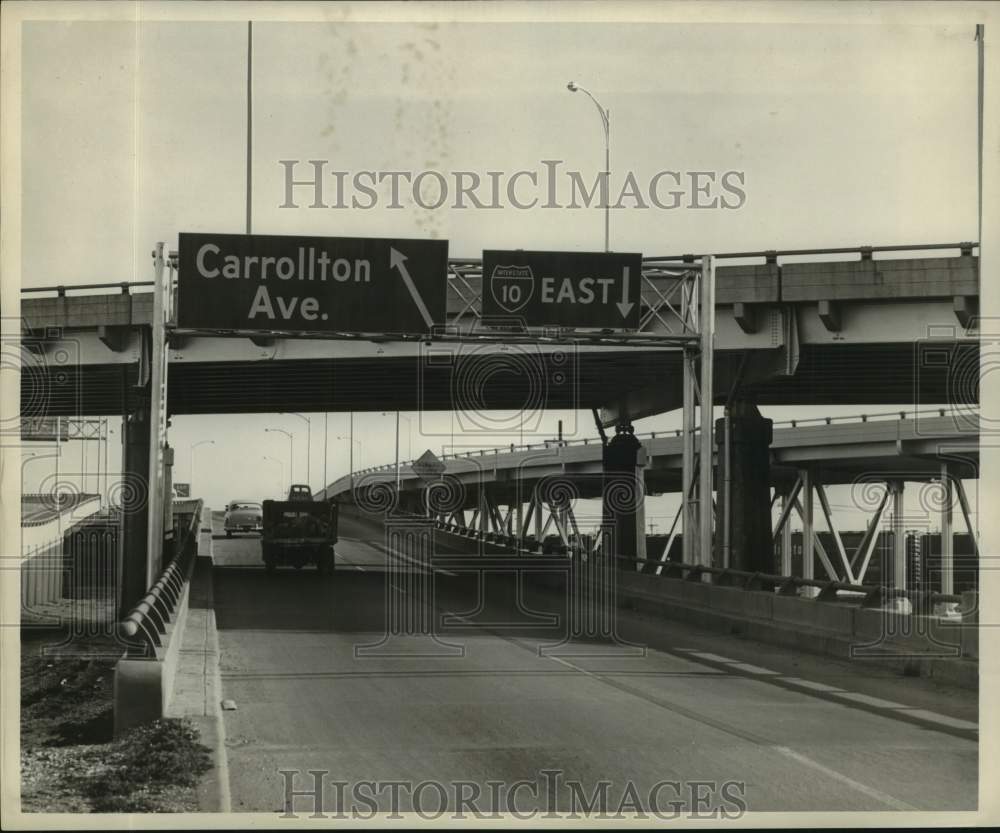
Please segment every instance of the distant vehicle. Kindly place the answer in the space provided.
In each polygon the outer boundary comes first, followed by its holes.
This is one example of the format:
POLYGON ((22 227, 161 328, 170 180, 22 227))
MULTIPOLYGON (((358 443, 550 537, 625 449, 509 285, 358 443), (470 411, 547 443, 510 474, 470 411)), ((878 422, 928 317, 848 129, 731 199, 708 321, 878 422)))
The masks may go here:
POLYGON ((290 487, 287 499, 289 501, 312 501, 313 499, 310 486, 303 484, 294 484, 290 487))
POLYGON ((564 554, 566 550, 560 535, 553 534, 545 537, 542 543, 542 550, 543 554, 564 554))
POLYGON ((262 532, 262 507, 259 502, 242 500, 236 500, 228 504, 225 514, 224 527, 227 537, 231 538, 234 532, 262 532))
POLYGON ((323 574, 333 574, 335 565, 334 545, 337 541, 338 505, 323 501, 304 500, 300 497, 286 501, 265 500, 263 506, 262 555, 266 572, 271 573, 279 566, 286 565, 299 568, 312 563, 323 574))

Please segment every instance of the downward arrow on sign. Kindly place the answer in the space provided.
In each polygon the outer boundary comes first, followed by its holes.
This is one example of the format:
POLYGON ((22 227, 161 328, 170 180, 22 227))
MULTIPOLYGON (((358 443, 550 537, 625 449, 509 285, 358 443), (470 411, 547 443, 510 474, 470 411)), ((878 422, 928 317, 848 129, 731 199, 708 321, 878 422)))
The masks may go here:
POLYGON ((432 329, 434 322, 407 269, 406 264, 407 257, 393 247, 390 247, 390 268, 397 268, 407 288, 427 326, 428 330, 432 329))
POLYGON ((623 318, 627 318, 635 303, 628 301, 629 293, 629 284, 630 276, 629 267, 623 267, 623 275, 622 302, 615 303, 623 318))

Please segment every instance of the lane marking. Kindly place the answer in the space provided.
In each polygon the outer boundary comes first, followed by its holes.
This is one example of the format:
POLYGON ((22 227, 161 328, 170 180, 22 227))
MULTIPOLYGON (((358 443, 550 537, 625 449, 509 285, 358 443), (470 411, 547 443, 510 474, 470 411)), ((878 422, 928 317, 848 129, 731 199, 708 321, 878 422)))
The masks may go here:
POLYGON ((717 722, 691 711, 649 696, 628 686, 589 671, 561 658, 549 655, 548 658, 574 669, 585 675, 624 691, 637 695, 647 701, 689 717, 695 720, 775 751, 828 776, 894 809, 901 810, 917 810, 917 807, 855 780, 808 757, 787 747, 772 743, 749 732, 738 730, 723 723, 717 722))
POLYGON ((779 675, 779 672, 758 666, 747 663, 737 662, 733 662, 730 667, 738 670, 757 675, 779 675))
POLYGON ((860 703, 886 709, 897 710, 908 710, 908 708, 902 704, 863 694, 847 691, 842 692, 836 692, 832 695, 839 699, 860 703))
POLYGON ((823 692, 843 692, 843 689, 826 684, 799 678, 791 677, 784 677, 782 680, 793 685, 812 689, 823 692))
POLYGON ((703 652, 695 650, 690 650, 688 653, 706 660, 728 664, 737 662, 736 660, 730 659, 713 653, 703 652))
POLYGON ((919 808, 886 793, 855 780, 804 755, 784 746, 772 746, 771 748, 786 756, 850 787, 897 810, 915 811, 919 808))
POLYGON ((392 550, 383 543, 377 542, 367 542, 369 546, 380 549, 389 556, 415 565, 421 568, 421 572, 438 572, 455 578, 457 574, 446 569, 430 565, 431 569, 427 569, 428 565, 402 553, 392 550))
POLYGON ((930 721, 955 728, 978 732, 979 727, 978 724, 936 713, 922 709, 906 709, 908 714, 930 721))

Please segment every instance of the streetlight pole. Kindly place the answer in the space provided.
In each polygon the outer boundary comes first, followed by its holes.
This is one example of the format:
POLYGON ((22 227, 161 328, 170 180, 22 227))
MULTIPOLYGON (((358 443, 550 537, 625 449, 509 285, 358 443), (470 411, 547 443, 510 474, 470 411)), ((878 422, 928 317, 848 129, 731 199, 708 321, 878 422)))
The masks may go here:
POLYGON ((192 495, 194 494, 193 487, 193 481, 194 449, 202 445, 207 444, 215 445, 214 440, 202 440, 189 445, 189 485, 192 495))
POLYGON ((311 486, 311 422, 309 418, 300 413, 290 413, 289 415, 295 416, 305 421, 307 425, 307 484, 311 486))
MULTIPOLYGON (((284 481, 284 463, 278 459, 267 455, 263 455, 262 459, 277 463, 280 468, 280 476, 282 481, 284 481)), ((279 488, 278 493, 280 494, 283 489, 279 488)))
POLYGON ((289 481, 294 483, 294 438, 292 433, 283 429, 277 428, 264 428, 265 432, 270 432, 281 433, 287 436, 289 440, 289 481))
POLYGON ((609 241, 610 193, 610 110, 603 107, 589 91, 571 80, 567 85, 567 89, 572 92, 582 91, 589 97, 597 108, 601 117, 605 140, 605 252, 609 252, 609 241))
POLYGON ((354 483, 354 478, 353 449, 355 444, 357 444, 360 450, 362 443, 358 440, 354 440, 353 437, 348 436, 338 435, 337 440, 349 440, 349 470, 351 491, 353 491, 354 483))
POLYGON ((408 428, 408 456, 412 461, 412 422, 410 418, 397 412, 397 418, 401 418, 407 421, 408 428))

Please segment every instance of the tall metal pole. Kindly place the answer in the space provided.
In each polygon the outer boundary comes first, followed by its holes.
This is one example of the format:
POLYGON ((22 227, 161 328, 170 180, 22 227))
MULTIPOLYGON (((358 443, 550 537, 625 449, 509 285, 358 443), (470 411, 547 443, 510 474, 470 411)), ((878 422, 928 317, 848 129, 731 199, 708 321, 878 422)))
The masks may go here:
POLYGON ((328 440, 328 412, 324 412, 324 453, 323 476, 323 482, 324 496, 326 499, 326 490, 329 484, 327 477, 328 440))
POLYGON ((715 282, 713 257, 709 256, 702 260, 700 312, 701 369, 700 380, 700 402, 701 406, 699 512, 700 533, 699 564, 710 566, 712 560, 713 524, 712 510, 713 488, 713 460, 714 430, 713 407, 714 313, 715 282))
POLYGON ((398 495, 401 479, 400 472, 399 443, 399 434, 400 414, 398 410, 396 411, 395 428, 395 458, 396 480, 396 490, 398 495))
POLYGON ((277 428, 264 428, 265 433, 273 432, 285 434, 289 440, 289 479, 290 483, 294 483, 294 439, 292 433, 283 429, 277 428))
POLYGON ((353 410, 349 417, 350 421, 349 428, 349 465, 350 485, 353 494, 354 482, 354 474, 353 451, 354 446, 353 429, 353 410))
POLYGON ((163 469, 164 453, 163 449, 166 433, 166 321, 168 313, 167 285, 164 279, 165 263, 163 242, 158 242, 153 252, 154 272, 151 367, 149 417, 150 442, 149 447, 149 483, 147 493, 147 537, 146 588, 150 587, 156 580, 160 567, 164 534, 163 469))
POLYGON ((251 234, 252 226, 252 101, 252 22, 248 20, 247 37, 247 135, 246 141, 247 145, 246 156, 246 235, 251 234))
POLYGON ((604 198, 605 206, 605 253, 609 250, 610 195, 610 110, 601 105, 589 90, 572 81, 567 84, 567 88, 572 92, 582 91, 591 99, 600 114, 604 131, 605 145, 604 198))
POLYGON ((311 420, 306 416, 300 413, 291 412, 290 415, 295 416, 306 422, 307 426, 307 484, 311 487, 312 483, 311 478, 311 420))
POLYGON ((694 461, 694 421, 695 405, 694 388, 696 381, 693 369, 693 360, 690 349, 685 347, 682 354, 683 370, 682 441, 682 557, 683 563, 693 563, 696 550, 695 537, 698 533, 694 521, 695 515, 692 503, 694 499, 692 493, 694 461))
POLYGON ((605 176, 606 191, 605 210, 605 252, 609 252, 610 195, 611 197, 610 184, 610 110, 605 108, 604 128, 605 126, 605 145, 606 153, 605 176))

